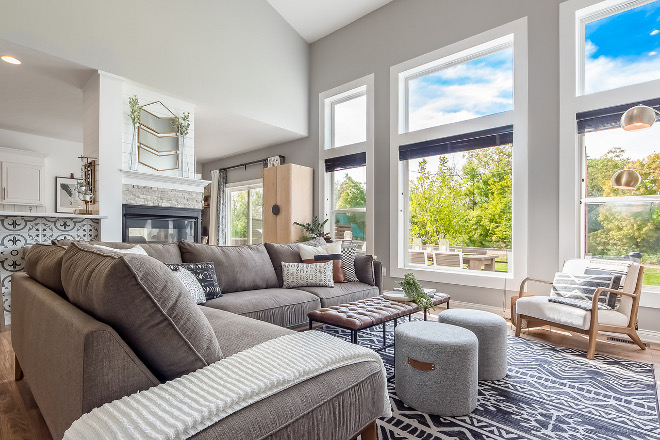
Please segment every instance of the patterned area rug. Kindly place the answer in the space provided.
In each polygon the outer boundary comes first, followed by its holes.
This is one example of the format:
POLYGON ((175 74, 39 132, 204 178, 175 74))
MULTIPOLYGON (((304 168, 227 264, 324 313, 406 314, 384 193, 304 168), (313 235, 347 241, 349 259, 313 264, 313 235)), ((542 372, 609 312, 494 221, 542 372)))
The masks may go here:
MULTIPOLYGON (((480 381, 477 409, 471 414, 461 417, 441 417, 419 412, 403 404, 395 394, 393 371, 393 347, 381 352, 388 374, 388 385, 394 417, 379 420, 379 439, 468 440, 486 439, 527 440, 660 440, 660 425, 653 365, 597 355, 594 361, 586 360, 586 352, 513 337, 508 338, 508 376, 500 381, 480 381)), ((382 347, 382 327, 378 326, 359 333, 359 344, 373 348, 382 347)), ((350 341, 349 332, 326 325, 323 330, 350 341)), ((387 342, 393 337, 392 323, 388 323, 387 342)))

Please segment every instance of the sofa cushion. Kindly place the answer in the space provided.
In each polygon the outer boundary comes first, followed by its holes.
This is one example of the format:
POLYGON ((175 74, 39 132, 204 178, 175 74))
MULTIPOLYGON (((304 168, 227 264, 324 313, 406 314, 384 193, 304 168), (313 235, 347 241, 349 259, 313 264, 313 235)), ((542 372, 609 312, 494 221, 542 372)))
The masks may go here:
POLYGON ((179 244, 183 261, 189 263, 214 262, 216 274, 221 291, 225 293, 261 289, 275 288, 279 287, 277 278, 269 256, 263 244, 242 246, 216 246, 190 243, 181 241, 179 244))
POLYGON ((65 253, 62 266, 63 286, 71 302, 97 319, 113 327, 151 371, 161 380, 169 380, 203 367, 222 358, 222 354, 210 324, 192 298, 168 267, 152 257, 139 255, 122 255, 113 252, 100 250, 88 245, 73 243, 65 253))
POLYGON ((293 333, 294 331, 266 322, 218 309, 204 306, 200 306, 200 309, 206 317, 212 327, 224 356, 229 356, 274 338, 293 333))
MULTIPOLYGON (((178 243, 154 244, 142 243, 138 245, 143 248, 148 255, 164 263, 182 263, 181 255, 178 243)), ((68 247, 71 243, 84 243, 96 245, 100 245, 120 249, 127 249, 134 248, 138 243, 111 242, 93 241, 79 241, 54 239, 51 244, 68 247)))
POLYGON ((205 306, 230 312, 267 322, 283 327, 290 327, 300 325, 308 322, 307 313, 321 307, 321 302, 317 296, 299 289, 286 289, 275 288, 271 289, 224 293, 221 298, 214 299, 206 302, 205 306))
POLYGON ((326 241, 317 237, 316 239, 301 243, 278 244, 272 243, 265 243, 264 245, 267 251, 278 280, 279 287, 283 286, 281 262, 294 263, 301 263, 302 261, 298 246, 300 244, 305 244, 311 246, 318 246, 323 244, 326 241))
POLYGON ((66 248, 61 246, 51 245, 36 244, 27 249, 24 264, 25 270, 28 276, 66 299, 66 296, 62 282, 61 271, 63 258, 66 248))
POLYGON ((328 307, 346 303, 363 299, 379 295, 379 289, 375 286, 370 286, 366 284, 358 282, 336 284, 335 287, 299 287, 298 289, 308 292, 318 297, 321 302, 321 307, 328 307))
MULTIPOLYGON (((591 320, 591 311, 587 311, 579 308, 567 305, 549 302, 549 296, 525 296, 517 300, 516 305, 516 313, 519 314, 585 330, 589 329, 591 320)), ((598 324, 622 327, 627 327, 629 319, 625 314, 612 310, 598 310, 598 324)))
POLYGON ((354 263, 355 269, 355 273, 358 280, 363 283, 367 284, 371 286, 375 286, 376 284, 374 265, 374 260, 372 255, 356 255, 354 263))

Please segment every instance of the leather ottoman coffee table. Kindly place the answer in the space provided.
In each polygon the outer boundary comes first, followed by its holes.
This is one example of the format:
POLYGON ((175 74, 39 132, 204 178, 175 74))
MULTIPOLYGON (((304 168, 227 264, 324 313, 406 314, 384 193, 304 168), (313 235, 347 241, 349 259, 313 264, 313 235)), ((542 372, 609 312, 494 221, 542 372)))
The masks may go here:
MULTIPOLYGON (((318 322, 349 330, 351 334, 351 342, 357 344, 357 334, 359 330, 363 330, 383 323, 383 349, 392 345, 386 345, 386 323, 393 320, 395 329, 398 318, 408 316, 420 311, 419 307, 415 303, 389 300, 381 296, 377 296, 353 302, 315 310, 308 313, 309 323, 309 328, 312 329, 313 323, 318 322)), ((433 293, 434 305, 446 304, 449 309, 450 295, 441 293, 433 293)), ((426 312, 424 318, 426 321, 426 312)))

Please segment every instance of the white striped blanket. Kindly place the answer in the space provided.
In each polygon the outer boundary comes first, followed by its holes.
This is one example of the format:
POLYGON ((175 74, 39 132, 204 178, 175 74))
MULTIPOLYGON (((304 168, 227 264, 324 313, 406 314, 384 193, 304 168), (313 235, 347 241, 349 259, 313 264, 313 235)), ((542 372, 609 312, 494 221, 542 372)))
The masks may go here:
MULTIPOLYGON (((239 410, 276 393, 323 373, 348 365, 363 362, 376 362, 380 364, 384 379, 385 371, 381 358, 372 350, 355 345, 318 331, 307 331, 279 337, 230 356, 189 374, 151 388, 103 405, 81 416, 65 433, 64 440, 101 439, 185 439, 239 410)), ((382 390, 384 401, 383 416, 391 417, 391 410, 385 385, 382 390)))

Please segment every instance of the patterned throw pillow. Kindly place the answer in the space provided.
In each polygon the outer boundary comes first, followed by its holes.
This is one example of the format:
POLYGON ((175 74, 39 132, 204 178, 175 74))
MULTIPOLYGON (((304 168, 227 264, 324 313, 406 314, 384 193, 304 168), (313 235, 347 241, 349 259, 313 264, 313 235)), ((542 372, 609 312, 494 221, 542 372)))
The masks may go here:
MULTIPOLYGON (((558 272, 555 276, 552 287, 550 302, 558 302, 585 309, 583 302, 589 303, 593 300, 593 296, 599 287, 614 289, 618 289, 619 278, 612 275, 576 275, 562 272, 558 272), (581 303, 575 303, 575 301, 562 301, 567 298, 573 300, 581 301, 581 303), (554 300, 551 298, 560 298, 563 300, 554 300)), ((599 299, 599 309, 613 309, 616 305, 616 294, 610 293, 603 293, 599 299)), ((588 305, 588 311, 592 307, 588 305)))
POLYGON ((173 270, 174 275, 180 280, 188 292, 190 293, 196 304, 202 305, 206 303, 206 298, 204 290, 201 285, 197 279, 191 272, 184 268, 179 267, 175 270, 173 270))
POLYGON ((188 263, 166 264, 172 271, 176 271, 180 268, 185 269, 195 276, 204 291, 206 300, 222 297, 221 290, 218 283, 214 264, 211 262, 205 262, 203 263, 188 263))
POLYGON ((351 282, 357 282, 359 281, 356 274, 355 267, 355 258, 358 250, 354 247, 346 247, 341 249, 342 261, 342 265, 345 275, 346 281, 351 282))
POLYGON ((321 287, 334 287, 333 274, 333 265, 331 261, 317 264, 291 263, 282 262, 283 288, 310 287, 314 286, 321 287))
POLYGON ((315 264, 322 263, 330 261, 333 263, 333 281, 336 283, 345 283, 346 281, 344 273, 342 266, 341 258, 341 254, 333 254, 329 255, 315 255, 313 259, 302 260, 304 264, 315 264))

